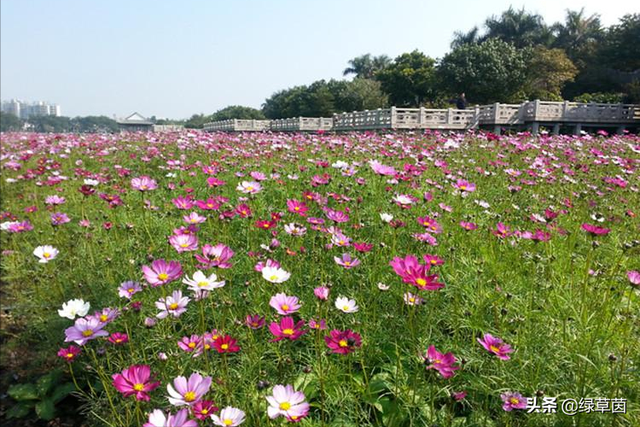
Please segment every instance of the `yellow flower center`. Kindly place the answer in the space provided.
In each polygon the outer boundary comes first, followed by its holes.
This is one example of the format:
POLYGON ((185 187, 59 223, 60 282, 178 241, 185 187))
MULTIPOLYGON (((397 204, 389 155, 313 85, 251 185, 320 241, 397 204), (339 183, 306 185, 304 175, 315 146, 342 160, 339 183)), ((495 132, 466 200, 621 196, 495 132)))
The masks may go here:
POLYGON ((287 311, 289 310, 289 306, 287 304, 283 304, 281 307, 281 308, 283 311, 287 311))
POLYGON ((466 185, 462 185, 460 188, 463 190, 466 190, 467 186, 466 185))
POLYGON ((434 364, 439 364, 443 362, 439 359, 435 359, 434 362, 434 364))
POLYGON ((348 346, 348 342, 345 340, 340 340, 338 344, 339 344, 340 347, 346 347, 348 346))
POLYGON ((262 226, 265 228, 269 228, 269 224, 267 223, 266 223, 262 226))
POLYGON ((221 347, 221 349, 226 350, 230 347, 229 346, 228 344, 222 344, 221 347))
POLYGON ((88 329, 84 331, 83 330, 82 335, 85 337, 89 337, 93 335, 94 331, 89 329, 88 329))
POLYGON ((211 348, 210 344, 205 344, 204 347, 205 350, 209 350, 211 348))
POLYGON ((187 243, 183 243, 179 245, 181 248, 185 248, 189 246, 189 244, 187 243))
POLYGON ((230 426, 234 424, 233 420, 226 418, 228 419, 224 419, 223 422, 225 426, 230 426))
POLYGON ((102 322, 106 322, 108 320, 108 316, 104 314, 100 315, 100 321, 102 322))
POLYGON ((283 331, 284 336, 285 335, 292 335, 294 334, 294 330, 289 328, 285 329, 283 331))
POLYGON ((191 402, 195 401, 196 397, 196 396, 195 392, 191 391, 188 391, 188 392, 184 394, 184 401, 187 402, 191 402))
POLYGON ((177 303, 173 303, 169 305, 169 309, 172 310, 176 310, 178 308, 178 304, 177 303))
POLYGON ((498 351, 499 353, 499 348, 494 345, 491 345, 490 348, 490 350, 497 353, 498 351))
POLYGON ((285 410, 285 411, 290 409, 291 408, 291 404, 288 402, 282 402, 284 403, 280 403, 279 407, 281 410, 285 410))
POLYGON ((74 357, 74 354, 72 353, 68 353, 67 352, 66 357, 70 359, 74 357))
POLYGON ((349 310, 349 306, 347 305, 345 305, 342 307, 343 311, 347 311, 349 310))
POLYGON ((161 273, 156 277, 162 281, 167 280, 169 276, 168 275, 167 273, 161 273))
POLYGON ((411 297, 410 296, 409 301, 413 303, 414 301, 415 303, 415 297, 411 297))
POLYGON ((437 260, 433 259, 429 262, 434 265, 437 264, 437 260))
POLYGON ((519 403, 519 400, 516 398, 513 397, 509 399, 510 403, 514 405, 519 403))
POLYGON ((294 209, 295 211, 299 211, 300 209, 300 208, 296 206, 294 209))
POLYGON ((422 278, 418 278, 416 281, 416 283, 420 286, 425 286, 427 282, 426 281, 426 280, 422 278))
POLYGON ((296 420, 300 417, 296 416, 290 416, 291 420, 295 421, 296 420))
POLYGON ((352 262, 346 261, 344 262, 345 266, 349 266, 352 264, 350 263, 352 262))
POLYGON ((196 343, 194 342, 190 342, 188 345, 188 347, 192 349, 196 347, 196 343))
POLYGON ((198 287, 205 287, 209 285, 210 284, 206 281, 202 281, 197 283, 198 287))
POLYGON ((138 391, 142 391, 144 388, 144 384, 140 383, 136 383, 133 387, 134 390, 138 391))
POLYGON ((271 275, 269 279, 273 281, 277 280, 278 278, 278 276, 274 274, 275 275, 271 275))
POLYGON ((129 288, 128 291, 128 293, 132 294, 134 292, 134 288, 129 288))
POLYGON ((208 414, 209 410, 207 409, 202 409, 200 412, 201 414, 206 415, 208 414))
POLYGON ((252 191, 254 187, 253 186, 249 186, 245 188, 249 191, 252 191))
POLYGON ((44 252, 43 255, 44 258, 48 258, 52 255, 48 252, 44 252))

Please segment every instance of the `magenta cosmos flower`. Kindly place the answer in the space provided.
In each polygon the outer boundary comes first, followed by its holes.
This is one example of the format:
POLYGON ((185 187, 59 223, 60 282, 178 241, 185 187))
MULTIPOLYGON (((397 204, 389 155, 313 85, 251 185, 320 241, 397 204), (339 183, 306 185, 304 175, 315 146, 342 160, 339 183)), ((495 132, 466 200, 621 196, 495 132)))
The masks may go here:
POLYGON ((458 179, 454 185, 455 188, 464 192, 469 192, 467 193, 473 192, 477 189, 475 184, 465 180, 459 179, 458 179))
POLYGON ((245 325, 252 329, 261 329, 265 324, 265 319, 264 317, 257 314, 252 314, 254 315, 247 315, 245 321, 245 325))
POLYGON ((112 375, 113 381, 113 385, 124 397, 128 397, 134 395, 137 400, 149 401, 150 397, 148 393, 161 385, 160 381, 154 382, 153 383, 149 365, 133 365, 123 371, 119 374, 112 375))
POLYGON ((273 394, 270 396, 265 396, 269 404, 268 411, 268 416, 273 419, 283 416, 293 421, 297 421, 304 417, 308 414, 310 406, 305 400, 306 398, 303 392, 295 391, 292 385, 276 385, 273 389, 273 394))
POLYGON ((188 380, 183 376, 176 377, 173 381, 173 387, 171 384, 167 384, 167 390, 170 396, 168 398, 170 403, 175 406, 193 405, 202 399, 209 390, 211 385, 212 380, 211 377, 203 377, 197 373, 192 373, 188 380))
POLYGON ((324 301, 328 299, 330 291, 329 287, 323 286, 319 286, 321 287, 316 287, 314 290, 314 295, 319 299, 324 301))
POLYGON ((183 313, 186 311, 186 307, 190 301, 190 298, 182 296, 181 290, 173 291, 172 295, 165 298, 160 298, 156 303, 155 301, 155 306, 161 311, 155 316, 161 319, 165 318, 170 314, 175 317, 179 317, 183 313))
POLYGON ((285 317, 280 320, 280 323, 272 322, 269 326, 269 330, 275 338, 271 342, 276 342, 285 339, 296 340, 308 331, 304 329, 305 321, 301 320, 296 323, 292 317, 285 317))
POLYGON ((515 409, 527 409, 527 399, 523 397, 520 393, 514 392, 507 392, 500 395, 503 402, 503 410, 509 412, 515 409))
POLYGON ((297 312, 301 307, 298 298, 294 296, 288 296, 283 293, 279 293, 272 297, 271 297, 269 305, 275 309, 279 315, 286 315, 297 312))
POLYGON ((445 286, 443 283, 438 282, 438 275, 429 275, 427 274, 431 267, 431 263, 424 265, 420 264, 415 256, 409 255, 404 258, 396 257, 390 262, 390 266, 394 269, 394 272, 400 276, 406 284, 407 282, 421 290, 437 290, 445 286))
POLYGON ((638 271, 633 271, 633 270, 627 272, 627 277, 631 284, 636 286, 640 285, 640 272, 638 271))
POLYGON ((66 329, 65 332, 66 337, 65 342, 73 341, 77 344, 82 346, 87 342, 96 338, 101 337, 110 336, 107 331, 103 330, 105 323, 101 322, 98 318, 92 317, 88 317, 86 318, 80 318, 75 321, 74 326, 66 329))
POLYGON ((140 176, 131 180, 131 187, 136 190, 143 192, 157 189, 157 185, 156 181, 147 176, 140 176))
POLYGON ((494 354, 499 358, 503 360, 508 360, 511 358, 508 354, 514 351, 511 346, 505 343, 500 338, 494 337, 490 334, 485 334, 483 339, 477 338, 477 341, 488 351, 494 354))
POLYGON ((65 360, 70 363, 71 362, 77 358, 81 353, 82 352, 81 348, 74 345, 70 345, 68 348, 62 348, 58 351, 57 356, 62 358, 65 360))
POLYGON ((165 414, 162 410, 156 409, 149 414, 148 422, 143 425, 143 427, 198 427, 196 420, 188 420, 189 413, 187 409, 180 409, 174 416, 171 413, 165 414))
POLYGON ((590 235, 595 236, 605 235, 609 233, 610 233, 610 229, 597 226, 585 223, 580 227, 584 230, 587 231, 590 235))
POLYGON ((459 367, 454 365, 457 361, 454 355, 450 352, 445 354, 438 352, 434 346, 430 345, 425 356, 423 356, 426 365, 426 369, 435 369, 445 378, 449 378, 454 375, 454 371, 459 369, 459 367))
POLYGON ((176 261, 166 261, 162 259, 159 259, 152 262, 151 266, 143 266, 142 269, 145 279, 152 287, 156 287, 168 283, 177 279, 183 274, 181 264, 176 261))
POLYGON ((201 263, 201 268, 207 269, 215 267, 226 269, 231 268, 232 265, 229 261, 234 254, 234 250, 223 244, 218 244, 214 246, 207 244, 202 247, 202 255, 195 254, 195 258, 201 263))
POLYGON ((361 346, 361 335, 350 330, 341 331, 336 329, 330 331, 330 335, 324 337, 326 344, 333 353, 340 354, 347 354, 353 352, 357 348, 361 346))
POLYGON ((306 216, 306 212, 307 212, 309 208, 307 207, 305 203, 295 200, 291 199, 287 200, 287 205, 288 211, 292 213, 296 213, 302 216, 306 216))

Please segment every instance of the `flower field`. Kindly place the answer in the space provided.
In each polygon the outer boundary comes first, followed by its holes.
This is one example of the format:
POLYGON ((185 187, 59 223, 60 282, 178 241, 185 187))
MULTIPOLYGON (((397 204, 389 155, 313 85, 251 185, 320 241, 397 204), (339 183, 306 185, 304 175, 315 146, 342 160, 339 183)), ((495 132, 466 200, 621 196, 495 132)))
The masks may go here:
POLYGON ((1 135, 3 364, 19 373, 3 384, 5 415, 14 426, 26 419, 54 420, 64 402, 76 400, 77 418, 92 426, 192 427, 197 426, 278 426, 290 423, 308 426, 640 426, 640 181, 640 137, 628 135, 549 136, 474 134, 210 134, 194 131, 178 133, 55 135, 9 133, 1 135), (572 415, 560 403, 573 398, 579 406, 572 415))

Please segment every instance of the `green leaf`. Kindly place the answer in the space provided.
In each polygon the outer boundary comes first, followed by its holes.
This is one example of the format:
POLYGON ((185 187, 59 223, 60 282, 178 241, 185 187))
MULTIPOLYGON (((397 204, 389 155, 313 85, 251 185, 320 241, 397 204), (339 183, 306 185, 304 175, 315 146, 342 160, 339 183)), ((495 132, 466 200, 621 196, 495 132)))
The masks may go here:
POLYGON ((54 418, 55 414, 55 407, 53 402, 49 399, 45 399, 37 403, 35 407, 36 412, 40 419, 48 421, 54 418))
POLYGON ((36 383, 37 391, 38 389, 38 394, 40 398, 44 398, 51 389, 53 385, 59 382, 61 375, 61 371, 55 370, 41 377, 40 377, 36 383))
POLYGON ((26 384, 21 384, 13 385, 9 388, 7 392, 10 397, 17 401, 34 400, 38 400, 38 393, 35 385, 30 383, 26 384))
POLYGON ((32 411, 31 407, 32 403, 20 402, 10 407, 6 414, 8 419, 17 418, 22 418, 28 415, 32 411))
POLYGON ((62 400, 71 393, 76 390, 75 384, 70 383, 65 383, 56 387, 51 395, 51 399, 55 404, 62 400))

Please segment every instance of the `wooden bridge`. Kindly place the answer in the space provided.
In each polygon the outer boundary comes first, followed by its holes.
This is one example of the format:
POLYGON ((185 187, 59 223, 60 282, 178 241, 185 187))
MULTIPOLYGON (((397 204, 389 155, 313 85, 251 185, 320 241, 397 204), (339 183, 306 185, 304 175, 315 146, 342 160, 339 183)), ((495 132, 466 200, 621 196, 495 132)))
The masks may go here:
POLYGON ((205 131, 334 131, 339 132, 365 130, 408 130, 417 129, 466 130, 482 128, 488 128, 499 134, 503 128, 528 129, 537 134, 542 126, 557 134, 563 128, 569 128, 573 133, 578 133, 584 128, 615 128, 619 134, 627 128, 640 128, 640 104, 611 104, 563 102, 550 102, 537 100, 518 104, 506 104, 496 103, 463 110, 453 109, 397 108, 358 111, 347 113, 334 114, 333 118, 309 118, 303 117, 272 120, 228 120, 209 123, 204 125, 205 131))

